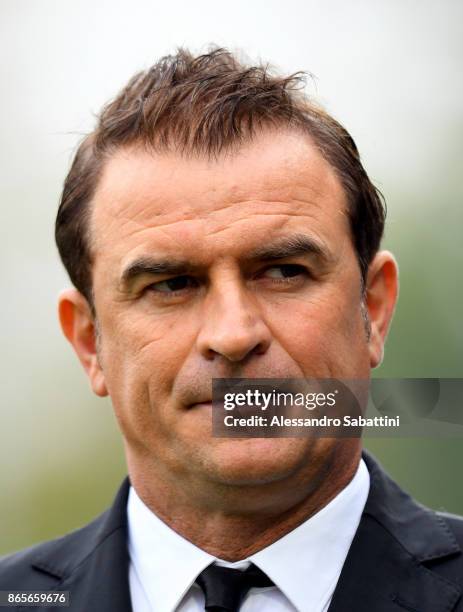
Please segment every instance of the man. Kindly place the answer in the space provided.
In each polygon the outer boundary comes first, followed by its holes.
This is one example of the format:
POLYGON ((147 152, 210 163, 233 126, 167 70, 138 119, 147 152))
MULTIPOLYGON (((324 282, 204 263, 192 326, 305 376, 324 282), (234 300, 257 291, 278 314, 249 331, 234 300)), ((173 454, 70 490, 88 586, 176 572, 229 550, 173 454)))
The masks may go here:
POLYGON ((380 197, 364 171, 354 141, 336 121, 300 93, 298 75, 282 79, 263 67, 245 67, 227 51, 218 49, 196 58, 184 49, 134 77, 116 99, 104 107, 95 130, 81 144, 67 178, 56 222, 57 245, 75 288, 62 292, 59 308, 62 330, 78 355, 96 395, 110 396, 124 440, 129 474, 110 509, 82 530, 7 557, 0 562, 0 590, 69 591, 72 612, 235 610, 386 612, 463 610, 461 596, 463 573, 461 519, 425 510, 397 487, 367 453, 362 456, 360 439, 337 437, 223 438, 211 436, 212 378, 314 378, 369 379, 371 369, 379 364, 397 296, 397 265, 391 253, 379 250, 385 215, 380 197))

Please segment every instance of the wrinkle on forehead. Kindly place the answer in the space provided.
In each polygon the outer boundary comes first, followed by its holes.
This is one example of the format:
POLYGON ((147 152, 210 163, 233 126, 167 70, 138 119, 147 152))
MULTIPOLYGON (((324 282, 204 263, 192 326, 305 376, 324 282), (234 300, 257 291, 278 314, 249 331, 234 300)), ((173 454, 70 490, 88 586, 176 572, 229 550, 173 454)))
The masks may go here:
MULTIPOLYGON (((196 234, 197 237, 212 237, 229 232, 238 227, 253 232, 261 220, 261 228, 273 231, 284 228, 293 220, 302 224, 308 228, 324 242, 319 231, 332 212, 318 203, 308 206, 307 202, 300 201, 292 202, 272 202, 259 200, 225 205, 208 212, 186 215, 158 215, 142 220, 121 214, 115 218, 109 217, 104 224, 100 234, 100 244, 126 239, 150 240, 163 235, 170 240, 182 239, 182 235, 196 234)), ((345 212, 336 213, 345 218, 345 212)))
MULTIPOLYGON (((315 149, 300 136, 295 151, 284 142, 276 148, 274 142, 264 142, 257 146, 250 145, 232 159, 227 157, 214 162, 197 159, 188 160, 138 151, 119 151, 107 162, 92 205, 91 228, 93 252, 101 252, 105 245, 113 247, 123 240, 149 240, 150 232, 153 238, 160 233, 172 240, 176 231, 214 236, 233 228, 273 219, 275 227, 286 225, 291 218, 309 222, 316 232, 337 218, 348 233, 347 209, 345 193, 334 171, 315 149)), ((295 144, 292 136, 289 145, 295 144)))
MULTIPOLYGON (((121 236, 121 229, 124 236, 129 237, 136 233, 141 234, 154 230, 162 232, 174 227, 178 227, 187 224, 194 224, 198 226, 207 225, 208 234, 213 235, 226 230, 238 224, 248 223, 260 219, 270 220, 279 218, 284 225, 291 218, 306 220, 314 219, 313 211, 305 211, 305 214, 285 210, 283 205, 281 209, 269 207, 268 213, 262 209, 261 202, 252 202, 253 208, 258 209, 249 211, 244 215, 238 212, 234 216, 231 210, 233 205, 224 206, 218 211, 212 211, 208 213, 184 216, 170 220, 163 215, 162 219, 158 216, 154 219, 147 219, 144 223, 129 216, 118 216, 117 220, 123 222, 118 228, 118 236, 121 236), (222 212, 227 214, 214 214, 222 212)), ((291 203, 284 206, 293 208, 291 203)))
MULTIPOLYGON (((165 226, 183 221, 218 219, 225 216, 245 214, 247 216, 267 214, 298 215, 307 214, 308 209, 318 208, 322 215, 327 208, 325 198, 313 190, 306 189, 302 190, 294 186, 283 194, 281 189, 274 193, 270 189, 267 198, 266 194, 256 193, 254 198, 245 193, 240 200, 236 195, 231 196, 225 188, 219 194, 217 189, 214 195, 207 191, 200 193, 184 193, 180 195, 173 192, 165 194, 161 191, 154 189, 147 193, 142 190, 127 194, 102 194, 112 201, 110 206, 97 206, 93 217, 100 218, 100 225, 119 223, 127 223, 134 224, 138 227, 152 227, 165 226), (194 205, 190 204, 194 200, 194 205)), ((344 206, 340 211, 344 213, 344 206)))

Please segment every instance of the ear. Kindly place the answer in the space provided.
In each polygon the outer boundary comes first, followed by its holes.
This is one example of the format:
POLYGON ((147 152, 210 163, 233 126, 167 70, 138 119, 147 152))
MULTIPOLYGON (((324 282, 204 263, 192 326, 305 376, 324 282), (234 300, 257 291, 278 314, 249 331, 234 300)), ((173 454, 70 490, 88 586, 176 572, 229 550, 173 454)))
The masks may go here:
POLYGON ((370 364, 373 369, 381 364, 384 354, 384 346, 398 296, 398 265, 392 253, 385 251, 379 251, 370 264, 367 277, 366 296, 365 300, 368 312, 371 330, 369 345, 370 364))
POLYGON ((104 374, 99 362, 97 352, 95 321, 89 305, 85 297, 76 289, 66 289, 60 293, 58 310, 61 327, 64 334, 73 347, 89 378, 91 386, 95 394, 101 397, 107 396, 108 392, 104 378, 104 374))

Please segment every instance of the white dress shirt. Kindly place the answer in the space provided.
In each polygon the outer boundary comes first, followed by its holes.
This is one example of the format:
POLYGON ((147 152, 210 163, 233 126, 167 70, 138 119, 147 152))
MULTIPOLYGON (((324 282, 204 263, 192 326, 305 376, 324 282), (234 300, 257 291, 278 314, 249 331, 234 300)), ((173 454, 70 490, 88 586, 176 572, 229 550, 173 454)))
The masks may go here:
POLYGON ((171 529, 146 506, 131 486, 128 499, 129 553, 130 557, 129 580, 133 612, 204 612, 204 597, 200 588, 194 583, 198 574, 214 561, 223 566, 244 569, 252 562, 268 575, 276 586, 251 589, 243 601, 239 612, 326 612, 329 605, 351 543, 358 526, 369 491, 369 473, 362 459, 354 478, 331 502, 295 529, 245 560, 234 563, 219 560, 196 546, 171 529))

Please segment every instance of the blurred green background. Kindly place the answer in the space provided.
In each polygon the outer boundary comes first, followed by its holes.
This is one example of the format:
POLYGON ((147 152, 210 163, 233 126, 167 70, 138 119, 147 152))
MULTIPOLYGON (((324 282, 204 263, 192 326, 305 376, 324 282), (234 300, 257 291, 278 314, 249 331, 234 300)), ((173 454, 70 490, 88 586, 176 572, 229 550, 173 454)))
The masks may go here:
MULTIPOLYGON (((389 210, 385 245, 395 252, 401 267, 401 294, 383 364, 375 375, 397 377, 461 377, 463 373, 462 281, 462 172, 463 82, 461 75, 463 4, 457 1, 394 1, 317 2, 235 1, 232 6, 215 2, 175 2, 175 6, 137 0, 130 3, 117 1, 3 0, 0 5, 1 82, 0 113, 2 139, 0 149, 2 225, 1 256, 3 287, 1 304, 2 336, 1 370, 2 390, 0 465, 0 554, 70 531, 106 509, 126 471, 120 439, 109 401, 93 397, 81 368, 59 331, 56 314, 56 294, 68 283, 53 244, 53 223, 62 182, 79 135, 92 127, 92 115, 133 73, 181 44, 200 51, 210 42, 244 50, 251 58, 267 59, 286 72, 309 69, 317 78, 308 88, 351 132, 362 154, 368 173, 385 195, 389 210)), ((463 465, 463 439, 368 439, 367 445, 391 473, 415 498, 432 507, 463 514, 463 494, 460 475, 463 465)))

